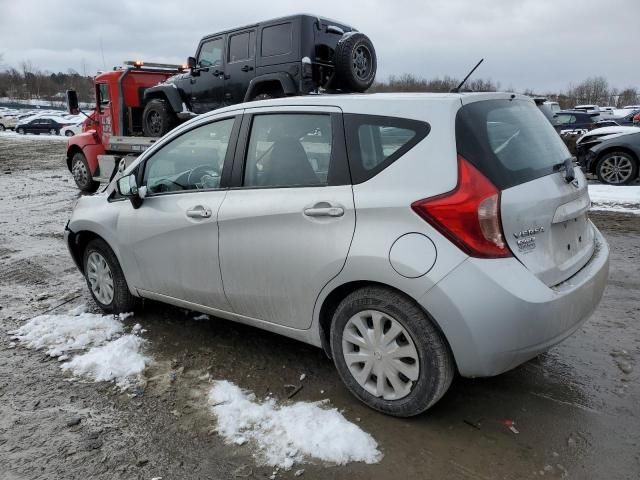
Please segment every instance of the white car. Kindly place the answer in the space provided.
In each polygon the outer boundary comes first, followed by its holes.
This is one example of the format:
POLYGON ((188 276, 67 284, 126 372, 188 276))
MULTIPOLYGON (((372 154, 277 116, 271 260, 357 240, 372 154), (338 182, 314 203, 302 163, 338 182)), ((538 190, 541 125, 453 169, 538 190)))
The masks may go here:
POLYGON ((60 131, 60 135, 62 135, 67 137, 71 137, 78 134, 82 132, 82 122, 76 124, 63 127, 60 131))

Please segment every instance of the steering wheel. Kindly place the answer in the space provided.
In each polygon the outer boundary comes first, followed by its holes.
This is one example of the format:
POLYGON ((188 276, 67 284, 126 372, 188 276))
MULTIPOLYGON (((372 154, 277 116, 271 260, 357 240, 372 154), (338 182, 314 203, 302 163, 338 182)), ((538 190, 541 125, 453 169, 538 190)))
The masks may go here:
POLYGON ((187 176, 187 185, 195 185, 197 189, 216 188, 219 184, 219 174, 211 165, 202 165, 192 169, 187 176))

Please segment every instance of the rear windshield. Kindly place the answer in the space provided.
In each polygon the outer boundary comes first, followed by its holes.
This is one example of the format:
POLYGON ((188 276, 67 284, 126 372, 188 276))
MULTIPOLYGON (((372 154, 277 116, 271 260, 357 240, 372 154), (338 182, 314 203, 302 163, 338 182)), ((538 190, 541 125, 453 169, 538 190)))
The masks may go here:
POLYGON ((522 100, 488 100, 475 102, 464 106, 459 110, 456 119, 457 152, 474 165, 500 189, 506 189, 552 173, 556 165, 561 164, 571 155, 561 139, 544 115, 533 102, 522 100))

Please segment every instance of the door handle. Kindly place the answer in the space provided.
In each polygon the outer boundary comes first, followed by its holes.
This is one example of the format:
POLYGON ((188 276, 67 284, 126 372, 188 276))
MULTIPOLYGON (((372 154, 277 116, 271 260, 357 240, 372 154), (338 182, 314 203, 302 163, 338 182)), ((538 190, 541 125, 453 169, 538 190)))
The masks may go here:
POLYGON ((306 208, 304 211, 304 215, 311 217, 340 217, 344 215, 344 209, 339 206, 332 206, 324 202, 323 203, 310 208, 306 208))
POLYGON ((186 213, 187 217, 194 218, 210 218, 212 214, 212 213, 211 209, 201 206, 196 206, 186 211, 186 213))
POLYGON ((215 70, 213 73, 214 76, 220 76, 224 75, 224 71, 219 70, 215 70))
POLYGON ((249 65, 243 65, 245 66, 241 67, 241 71, 246 72, 252 71, 253 69, 253 67, 249 65))

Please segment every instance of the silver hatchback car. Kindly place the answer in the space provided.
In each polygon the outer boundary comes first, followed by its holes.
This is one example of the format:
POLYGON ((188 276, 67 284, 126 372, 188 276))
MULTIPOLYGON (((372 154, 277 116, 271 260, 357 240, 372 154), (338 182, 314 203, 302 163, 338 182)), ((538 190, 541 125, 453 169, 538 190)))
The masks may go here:
POLYGON ((80 198, 65 231, 69 249, 97 304, 106 311, 133 310, 138 297, 153 299, 276 332, 324 348, 350 391, 373 409, 399 417, 421 413, 445 395, 456 371, 467 377, 491 376, 512 369, 574 333, 599 304, 608 274, 608 245, 586 215, 590 204, 585 177, 572 163, 569 151, 532 100, 524 96, 496 93, 394 94, 312 96, 277 99, 228 107, 198 117, 172 131, 146 151, 100 194, 80 198))

